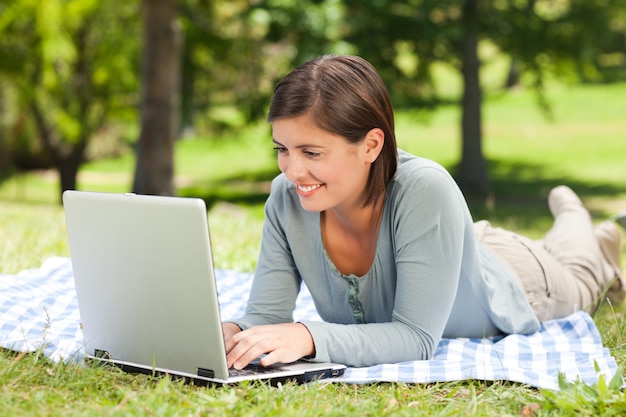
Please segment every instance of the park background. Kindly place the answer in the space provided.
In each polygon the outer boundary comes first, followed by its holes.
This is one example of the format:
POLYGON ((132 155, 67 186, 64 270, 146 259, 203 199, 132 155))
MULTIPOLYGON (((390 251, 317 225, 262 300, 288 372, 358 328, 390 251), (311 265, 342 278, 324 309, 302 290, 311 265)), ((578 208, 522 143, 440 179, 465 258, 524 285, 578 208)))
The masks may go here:
MULTIPOLYGON (((65 189, 181 195, 206 200, 217 268, 254 271, 265 202, 271 179, 278 173, 269 126, 263 120, 275 82, 300 63, 324 53, 358 54, 372 62, 386 81, 396 108, 398 142, 403 149, 442 162, 454 175, 466 194, 474 216, 539 238, 552 222, 545 201, 550 187, 565 182, 580 194, 598 221, 626 208, 626 0, 409 0, 405 1, 299 0, 143 0, 0 0, 0 274, 37 267, 49 256, 69 256, 60 193, 65 189)), ((540 412, 611 414, 626 411, 623 393, 574 385, 557 399, 521 385, 475 381, 423 386, 384 384, 362 387, 288 387, 281 391, 257 386, 201 391, 171 383, 52 364, 37 355, 23 356, 3 351, 0 381, 3 391, 0 409, 27 415, 133 414, 203 414, 229 411, 232 415, 345 414, 512 415, 530 404, 540 404, 540 412)), ((624 364, 624 307, 606 306, 594 317, 618 364, 624 364)))

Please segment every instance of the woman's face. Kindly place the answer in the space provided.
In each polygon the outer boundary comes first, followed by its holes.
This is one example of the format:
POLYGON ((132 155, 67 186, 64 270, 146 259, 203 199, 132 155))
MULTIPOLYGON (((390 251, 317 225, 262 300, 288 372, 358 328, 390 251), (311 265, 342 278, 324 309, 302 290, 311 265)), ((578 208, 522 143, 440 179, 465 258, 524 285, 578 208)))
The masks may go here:
POLYGON ((373 161, 367 149, 367 141, 364 140, 357 144, 352 144, 340 136, 318 128, 307 115, 292 118, 279 119, 272 122, 273 138, 278 154, 278 164, 280 169, 295 186, 302 206, 306 211, 319 212, 336 208, 350 209, 361 205, 371 165, 373 161))

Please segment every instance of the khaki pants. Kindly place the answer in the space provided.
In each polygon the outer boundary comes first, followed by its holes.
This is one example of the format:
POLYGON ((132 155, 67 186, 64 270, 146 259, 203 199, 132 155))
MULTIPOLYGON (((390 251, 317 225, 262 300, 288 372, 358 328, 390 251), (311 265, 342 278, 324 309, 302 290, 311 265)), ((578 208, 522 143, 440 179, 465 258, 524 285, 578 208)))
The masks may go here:
POLYGON ((595 311, 612 281, 614 275, 607 270, 600 248, 595 236, 591 219, 588 212, 582 208, 564 211, 556 217, 553 226, 541 241, 534 241, 522 236, 500 228, 493 228, 488 221, 475 222, 475 231, 478 239, 498 257, 516 276, 532 308, 540 321, 563 317, 581 309, 590 313, 595 311))

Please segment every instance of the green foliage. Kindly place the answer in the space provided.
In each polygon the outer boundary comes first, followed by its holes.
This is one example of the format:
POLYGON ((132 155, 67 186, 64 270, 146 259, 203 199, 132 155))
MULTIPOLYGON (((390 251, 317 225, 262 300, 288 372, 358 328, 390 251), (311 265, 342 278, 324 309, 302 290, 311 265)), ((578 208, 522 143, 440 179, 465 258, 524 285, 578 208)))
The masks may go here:
POLYGON ((235 130, 251 119, 258 116, 257 112, 269 93, 268 88, 263 79, 265 60, 262 39, 264 35, 263 25, 250 22, 245 15, 251 6, 246 1, 221 1, 185 0, 180 3, 180 20, 184 35, 184 41, 182 55, 182 87, 181 92, 182 118, 181 122, 183 131, 218 132, 222 130, 235 130), (226 108, 228 116, 224 117, 224 112, 214 110, 226 108))
POLYGON ((342 6, 339 0, 312 1, 274 0, 260 0, 255 2, 226 0, 211 2, 200 0, 186 0, 180 3, 181 20, 185 35, 183 55, 182 115, 183 129, 193 129, 202 133, 239 129, 246 123, 264 118, 266 110, 275 82, 296 65, 311 57, 330 52, 341 50, 342 6), (227 117, 219 109, 227 109, 227 117))
POLYGON ((52 121, 59 124, 64 137, 74 141, 81 124, 97 126, 105 107, 116 107, 126 101, 126 106, 134 104, 127 101, 128 94, 137 88, 137 53, 139 45, 136 7, 125 2, 115 1, 102 2, 95 0, 86 1, 80 0, 67 1, 55 0, 40 2, 18 0, 12 2, 4 13, 0 28, 2 50, 11 55, 13 59, 5 61, 0 66, 0 74, 17 84, 23 101, 27 102, 35 97, 44 100, 52 121), (81 119, 82 106, 91 99, 99 99, 101 104, 92 110, 95 114, 86 114, 87 119, 81 119), (118 100, 112 103, 107 102, 112 98, 118 100))
POLYGON ((472 22, 466 12, 469 2, 465 0, 370 0, 366 1, 346 0, 346 41, 354 45, 358 52, 379 68, 397 103, 429 105, 436 104, 441 98, 438 86, 432 73, 435 64, 442 62, 461 71, 463 59, 460 47, 464 33, 476 30, 481 40, 496 46, 500 52, 522 64, 521 70, 527 74, 527 84, 536 87, 541 103, 547 105, 543 96, 544 80, 549 73, 558 74, 559 78, 588 81, 613 81, 626 76, 626 59, 624 39, 626 32, 626 2, 622 0, 513 0, 481 1, 477 3, 479 12, 472 22))
POLYGON ((626 77, 626 55, 624 51, 624 35, 626 31, 626 2, 622 0, 569 0, 559 1, 533 0, 511 2, 503 1, 494 2, 495 7, 501 14, 491 16, 491 29, 489 36, 506 53, 518 60, 534 75, 536 84, 540 85, 545 74, 549 72, 558 74, 560 78, 576 81, 595 82, 615 81, 626 77))
MULTIPOLYGON (((546 79, 551 73, 562 79, 589 82, 609 82, 626 78, 625 64, 626 0, 502 0, 478 2, 480 19, 468 24, 465 13, 468 2, 463 0, 256 0, 183 0, 178 3, 185 37, 182 67, 182 134, 210 134, 241 130, 246 124, 264 117, 275 82, 296 65, 322 53, 359 53, 377 66, 390 89, 397 107, 428 109, 457 100, 460 93, 458 71, 463 67, 458 45, 467 29, 478 31, 482 41, 481 56, 484 68, 496 60, 505 62, 512 57, 514 66, 522 69, 522 83, 535 86, 544 109, 549 109, 545 88, 546 79), (438 77, 442 67, 457 74, 453 79, 438 77)), ((104 130, 117 132, 122 124, 129 133, 114 133, 128 142, 135 141, 137 118, 140 37, 139 2, 116 0, 4 0, 0 2, 0 105, 0 145, 4 152, 3 166, 9 153, 46 155, 22 166, 27 167, 49 165, 51 151, 36 143, 43 131, 54 133, 52 142, 60 145, 57 157, 63 158, 87 138, 97 138, 104 130), (39 125, 32 120, 33 103, 43 111, 39 125)), ((503 81, 507 64, 499 64, 497 75, 491 70, 489 88, 503 81)))
POLYGON ((5 105, 13 110, 5 119, 5 143, 18 154, 20 149, 39 152, 62 173, 62 179, 71 179, 73 171, 82 161, 87 143, 106 123, 110 126, 136 112, 135 105, 138 75, 137 67, 139 42, 136 4, 115 0, 103 2, 98 0, 56 0, 44 1, 14 0, 5 4, 0 23, 0 53, 8 59, 0 59, 0 84, 3 88, 5 105))
POLYGON ((290 56, 292 67, 300 64, 322 54, 336 52, 343 46, 339 45, 345 33, 343 27, 345 17, 343 3, 338 0, 303 1, 293 0, 262 0, 254 9, 255 13, 262 10, 266 13, 269 24, 266 40, 272 43, 281 45, 290 56))
POLYGON ((624 384, 622 366, 609 381, 604 374, 599 375, 598 382, 591 385, 587 385, 579 382, 568 382, 563 374, 559 375, 559 391, 540 390, 544 398, 542 405, 545 411, 557 411, 563 415, 579 416, 583 415, 596 416, 623 416, 626 412, 626 393, 621 391, 624 384))

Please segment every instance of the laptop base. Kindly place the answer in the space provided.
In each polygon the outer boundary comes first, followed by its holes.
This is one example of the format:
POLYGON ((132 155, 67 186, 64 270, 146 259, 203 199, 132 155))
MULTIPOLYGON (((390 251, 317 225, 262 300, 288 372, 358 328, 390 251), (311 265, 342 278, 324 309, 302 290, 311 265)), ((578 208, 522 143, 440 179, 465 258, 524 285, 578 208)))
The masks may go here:
POLYGON ((103 357, 87 356, 86 363, 95 366, 107 366, 116 368, 133 375, 146 375, 155 378, 162 378, 166 377, 176 381, 182 381, 186 384, 203 387, 212 386, 218 387, 221 386, 238 384, 244 381, 260 383, 274 387, 284 384, 292 383, 299 384, 304 384, 317 381, 322 379, 339 377, 344 374, 345 368, 341 367, 335 368, 330 368, 308 371, 301 374, 282 377, 277 377, 271 373, 265 374, 259 374, 257 378, 236 379, 232 381, 199 376, 174 374, 163 370, 146 368, 127 363, 123 363, 103 357))

